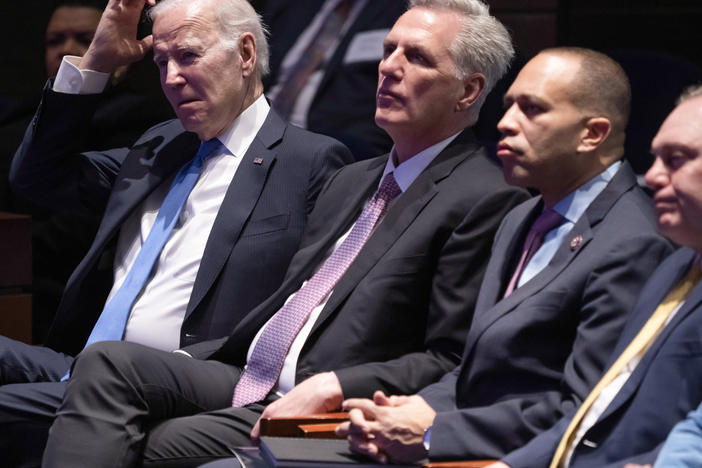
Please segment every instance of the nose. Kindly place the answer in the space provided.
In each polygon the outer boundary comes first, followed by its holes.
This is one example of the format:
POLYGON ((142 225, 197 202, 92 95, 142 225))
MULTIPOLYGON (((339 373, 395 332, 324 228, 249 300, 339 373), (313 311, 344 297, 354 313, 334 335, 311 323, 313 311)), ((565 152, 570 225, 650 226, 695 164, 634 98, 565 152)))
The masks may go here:
POLYGON ((645 176, 645 180, 647 187, 654 191, 659 189, 666 185, 669 181, 669 177, 668 172, 660 157, 656 157, 652 165, 646 173, 645 176))
POLYGON ((379 71, 380 75, 392 78, 398 80, 400 80, 402 76, 402 59, 400 56, 401 54, 397 48, 396 50, 386 57, 382 59, 379 65, 379 71))
POLYGON ((184 84, 184 79, 181 73, 180 68, 176 62, 172 60, 169 60, 166 66, 164 84, 167 86, 178 86, 184 84))
POLYGON ((514 103, 505 110, 505 112, 503 116, 497 124, 497 128, 500 133, 504 135, 512 135, 516 133, 515 117, 516 107, 516 103, 514 103))

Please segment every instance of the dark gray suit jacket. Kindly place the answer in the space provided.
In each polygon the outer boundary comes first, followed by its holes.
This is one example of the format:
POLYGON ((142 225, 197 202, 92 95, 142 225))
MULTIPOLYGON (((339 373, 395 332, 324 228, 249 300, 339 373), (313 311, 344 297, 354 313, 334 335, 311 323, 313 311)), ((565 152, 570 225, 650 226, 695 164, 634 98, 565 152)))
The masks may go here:
MULTIPOLYGON (((576 448, 571 459, 570 468, 609 467, 622 467, 627 463, 652 464, 669 431, 702 401, 702 282, 690 292, 682 306, 650 347, 624 386, 576 448)), ((667 294, 686 274, 695 258, 695 252, 687 248, 682 248, 668 258, 656 271, 647 283, 627 322, 619 340, 607 363, 607 369, 629 344, 667 294)), ((552 428, 534 439, 524 447, 509 454, 504 460, 515 468, 547 466, 575 411, 572 411, 552 428)))
MULTIPOLYGON (((302 350, 297 365, 296 382, 319 372, 333 370, 339 378, 345 397, 369 397, 377 388, 391 393, 412 393, 437 379, 458 362, 495 231, 505 213, 528 195, 524 191, 506 186, 498 165, 489 159, 467 129, 434 159, 405 192, 398 197, 350 267, 335 287, 302 350)), ((200 358, 216 359, 238 366, 244 366, 249 344, 258 330, 314 272, 337 240, 356 220, 365 202, 377 188, 387 157, 381 157, 343 167, 325 186, 311 215, 300 251, 294 256, 284 282, 279 290, 244 319, 225 343, 202 343, 186 349, 200 358)))
POLYGON ((497 235, 460 365, 439 382, 419 393, 438 413, 432 426, 430 459, 495 459, 520 446, 555 423, 565 411, 579 403, 598 379, 628 313, 646 279, 672 247, 657 234, 650 200, 638 187, 628 163, 624 163, 615 176, 579 219, 546 268, 506 298, 501 300, 530 225, 543 208, 540 196, 522 204, 507 215, 497 235))
MULTIPOLYGON (((47 86, 43 100, 13 161, 10 180, 15 190, 35 202, 52 208, 87 213, 104 213, 98 232, 90 249, 69 280, 45 345, 59 351, 73 355, 81 350, 101 310, 112 283, 112 247, 122 224, 154 189, 170 177, 196 153, 199 141, 196 135, 185 131, 178 120, 161 123, 144 133, 132 147, 98 152, 79 153, 76 149, 100 95, 70 95, 52 92, 47 86)), ((181 345, 226 336, 245 315, 279 286, 290 259, 298 247, 308 215, 324 182, 331 173, 351 159, 349 151, 336 141, 286 124, 272 110, 244 156, 223 201, 206 245, 181 330, 181 345)))

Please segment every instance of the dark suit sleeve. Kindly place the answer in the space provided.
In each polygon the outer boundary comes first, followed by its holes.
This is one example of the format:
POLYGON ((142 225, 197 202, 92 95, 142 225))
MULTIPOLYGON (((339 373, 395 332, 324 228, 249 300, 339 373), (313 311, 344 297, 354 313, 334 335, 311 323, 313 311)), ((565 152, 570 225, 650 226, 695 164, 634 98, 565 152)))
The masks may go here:
MULTIPOLYGON (((535 391, 512 398, 505 398, 491 405, 444 411, 445 402, 437 403, 436 395, 450 395, 449 389, 429 388, 422 392, 429 404, 437 404, 439 411, 433 423, 429 457, 433 459, 500 458, 504 453, 515 449, 554 424, 557 420, 580 404, 597 381, 622 328, 627 315, 621 312, 630 310, 646 280, 660 262, 670 251, 670 245, 659 236, 651 233, 627 237, 613 244, 598 266, 589 274, 579 302, 579 311, 571 311, 580 318, 572 350, 565 364, 560 391, 535 391)), ((455 385, 455 381, 448 379, 435 385, 455 385)))
POLYGON ((12 162, 9 179, 13 190, 17 193, 39 205, 58 210, 67 210, 82 214, 101 213, 121 164, 128 151, 124 148, 101 152, 79 153, 85 134, 90 127, 90 122, 101 95, 77 95, 52 92, 50 81, 46 86, 42 101, 25 134, 24 140, 18 149, 12 162))
POLYGON ((437 380, 457 364, 471 320, 480 285, 487 263, 495 232, 506 212, 526 198, 525 192, 509 188, 485 196, 478 200, 448 236, 436 259, 431 282, 426 319, 423 351, 408 354, 386 362, 372 362, 334 370, 341 384, 345 398, 358 397, 370 397, 375 390, 381 390, 388 394, 410 394, 437 380))

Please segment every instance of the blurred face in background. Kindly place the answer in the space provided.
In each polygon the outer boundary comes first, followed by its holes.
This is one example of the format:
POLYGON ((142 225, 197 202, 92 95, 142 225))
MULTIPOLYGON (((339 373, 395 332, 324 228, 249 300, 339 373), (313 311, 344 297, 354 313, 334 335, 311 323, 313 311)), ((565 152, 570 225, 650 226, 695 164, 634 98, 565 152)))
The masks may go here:
POLYGON ((83 56, 92 40, 100 19, 102 11, 96 8, 80 6, 61 6, 54 11, 47 26, 45 37, 45 60, 47 76, 52 77, 56 75, 62 59, 66 55, 72 55, 83 56))

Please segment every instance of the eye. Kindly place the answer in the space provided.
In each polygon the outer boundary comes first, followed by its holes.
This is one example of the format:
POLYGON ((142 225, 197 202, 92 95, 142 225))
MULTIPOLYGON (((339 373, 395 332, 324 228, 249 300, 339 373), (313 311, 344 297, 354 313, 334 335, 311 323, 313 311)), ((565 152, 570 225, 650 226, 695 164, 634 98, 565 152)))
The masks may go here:
POLYGON ((194 52, 189 50, 185 50, 180 54, 180 58, 181 62, 186 63, 190 63, 196 60, 199 56, 199 55, 194 52))
POLYGON ((409 51, 407 54, 408 61, 419 64, 424 65, 428 64, 428 60, 427 59, 421 52, 417 51, 409 51))
POLYGON ((684 153, 678 152, 674 152, 669 154, 664 157, 664 163, 672 169, 678 169, 686 163, 689 158, 684 153))
POLYGON ((530 103, 526 103, 520 106, 520 109, 521 107, 523 113, 528 116, 534 116, 539 114, 543 112, 544 111, 543 107, 536 104, 530 103))
POLYGON ((395 49, 397 47, 393 44, 385 44, 383 47, 383 58, 385 59, 391 55, 395 49))

